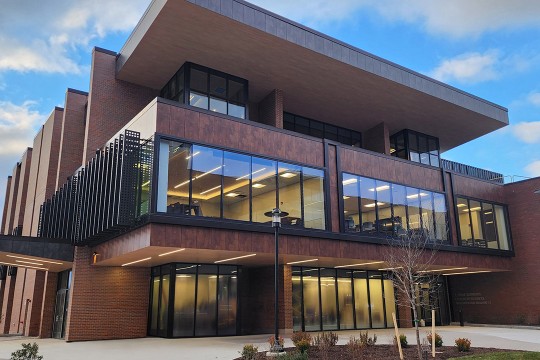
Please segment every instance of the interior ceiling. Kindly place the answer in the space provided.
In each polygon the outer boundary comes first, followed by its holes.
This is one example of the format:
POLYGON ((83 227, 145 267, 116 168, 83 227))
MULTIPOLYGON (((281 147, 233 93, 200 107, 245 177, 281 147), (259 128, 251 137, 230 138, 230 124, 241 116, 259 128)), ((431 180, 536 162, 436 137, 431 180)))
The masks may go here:
POLYGON ((0 252, 0 265, 17 266, 15 267, 46 271, 55 272, 60 272, 72 268, 72 262, 51 259, 32 256, 22 255, 14 253, 0 252))
POLYGON ((185 1, 167 1, 146 32, 137 28, 129 41, 137 41, 136 37, 141 37, 130 55, 120 54, 124 63, 117 73, 119 79, 160 90, 185 61, 189 61, 241 77, 249 80, 249 90, 250 102, 257 103, 274 89, 284 90, 284 109, 289 112, 363 132, 384 121, 388 126, 391 134, 405 128, 411 129, 439 137, 442 151, 448 150, 506 125, 503 121, 491 118, 344 63, 310 50, 185 1))

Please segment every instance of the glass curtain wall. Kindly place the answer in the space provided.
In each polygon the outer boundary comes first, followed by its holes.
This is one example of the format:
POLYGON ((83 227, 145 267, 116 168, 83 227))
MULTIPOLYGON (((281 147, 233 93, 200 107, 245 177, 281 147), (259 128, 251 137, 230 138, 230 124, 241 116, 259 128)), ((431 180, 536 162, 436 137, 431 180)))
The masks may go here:
POLYGON ((224 73, 198 65, 186 62, 161 90, 160 96, 164 98, 188 104, 188 105, 244 119, 247 117, 247 111, 248 81, 243 79, 224 73))
POLYGON ((460 197, 456 197, 456 211, 458 214, 458 222, 461 244, 463 246, 468 246, 504 250, 510 250, 510 244, 509 233, 507 223, 507 214, 506 209, 503 205, 460 197))
POLYGON ((397 157, 420 163, 437 167, 440 167, 440 151, 438 138, 414 131, 406 129, 391 136, 390 141, 391 147, 390 151, 391 155, 397 157))
POLYGON ((157 211, 172 214, 199 216, 265 223, 270 219, 263 214, 278 206, 290 214, 282 220, 283 226, 289 226, 322 229, 326 228, 324 185, 324 174, 323 170, 232 152, 197 145, 165 140, 160 143, 157 211))
POLYGON ((383 273, 375 271, 350 270, 319 268, 293 267, 293 326, 295 331, 310 331, 379 328, 392 327, 391 313, 396 311, 396 305, 392 281, 387 278, 383 273))
POLYGON ((149 335, 164 337, 182 337, 228 335, 236 335, 237 307, 237 274, 238 270, 237 266, 219 265, 185 264, 178 263, 152 268, 152 279, 149 324, 149 335))
POLYGON ((389 237, 406 234, 415 235, 424 235, 444 242, 448 241, 448 235, 446 203, 444 194, 354 175, 343 173, 342 187, 343 191, 344 215, 344 228, 346 232, 358 232, 366 234, 389 237))

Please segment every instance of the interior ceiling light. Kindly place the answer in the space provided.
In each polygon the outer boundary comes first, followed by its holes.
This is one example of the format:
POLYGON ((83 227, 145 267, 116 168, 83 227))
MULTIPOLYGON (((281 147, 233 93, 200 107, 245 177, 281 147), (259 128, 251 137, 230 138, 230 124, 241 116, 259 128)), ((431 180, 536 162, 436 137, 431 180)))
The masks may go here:
POLYGON ((389 268, 385 268, 377 269, 380 271, 388 271, 402 269, 402 267, 391 267, 389 268))
POLYGON ((351 179, 343 180, 342 184, 344 185, 347 185, 352 184, 357 182, 357 179, 355 178, 349 178, 351 179))
POLYGON ((150 260, 151 258, 152 257, 147 257, 149 258, 146 258, 130 262, 123 264, 120 266, 125 266, 141 262, 150 260))
POLYGON ((16 260, 17 263, 20 263, 34 265, 43 266, 43 263, 32 262, 19 260, 16 260))
MULTIPOLYGON (((221 164, 220 166, 219 166, 204 173, 196 176, 190 180, 193 181, 203 177, 223 167, 221 164)), ((174 186, 175 189, 189 183, 191 181, 189 180, 187 180, 183 182, 174 186)))
POLYGON ((217 185, 219 186, 216 186, 207 190, 204 191, 199 194, 202 195, 203 195, 207 193, 217 189, 222 187, 220 186, 222 185, 217 185))
POLYGON ((383 261, 377 261, 375 262, 360 263, 356 264, 344 265, 335 266, 335 268, 342 268, 358 266, 364 266, 368 265, 377 264, 383 263, 383 261))
POLYGON ((216 261, 213 263, 219 263, 231 261, 244 258, 252 257, 258 255, 256 254, 250 254, 248 255, 241 256, 225 259, 216 261))
POLYGON ((45 270, 47 271, 50 269, 46 268, 33 266, 28 265, 24 265, 12 263, 4 262, 0 262, 0 264, 4 265, 8 265, 17 267, 28 268, 41 270, 45 270))
POLYGON ((371 188, 368 190, 374 192, 377 191, 382 191, 387 190, 391 187, 388 185, 383 185, 375 188, 371 188))
POLYGON ((317 261, 320 259, 310 259, 308 260, 304 260, 291 262, 285 263, 288 265, 290 265, 304 263, 317 261))
POLYGON ((458 206, 456 207, 466 207, 467 205, 462 203, 460 203, 456 205, 458 206))
MULTIPOLYGON (((364 205, 364 207, 368 208, 372 208, 375 207, 375 203, 372 203, 364 205)), ((377 202, 377 205, 380 206, 385 205, 385 203, 381 202, 377 202)))
POLYGON ((160 256, 164 256, 179 252, 186 250, 184 249, 186 248, 182 248, 180 249, 179 249, 171 251, 161 254, 157 255, 160 256))
POLYGON ((351 198, 348 196, 343 196, 344 201, 345 200, 351 198))
POLYGON ((445 271, 463 270, 468 269, 468 267, 458 267, 456 268, 437 269, 421 271, 417 271, 420 273, 438 272, 445 271))
POLYGON ((48 261, 49 260, 36 259, 24 257, 12 255, 5 255, 8 257, 20 259, 33 261, 37 261, 45 263, 57 264, 58 265, 63 265, 63 263, 62 262, 48 261))
POLYGON ((186 157, 186 160, 188 160, 193 157, 198 156, 196 155, 200 154, 200 151, 198 151, 194 153, 193 154, 186 157))
POLYGON ((236 181, 247 178, 251 175, 254 175, 255 174, 263 171, 267 169, 266 168, 262 168, 260 169, 255 171, 250 174, 247 174, 236 179, 236 181))
POLYGON ((414 199, 419 197, 419 196, 421 197, 428 196, 428 194, 420 192, 422 193, 418 194, 414 194, 406 196, 409 199, 414 199))
POLYGON ((280 176, 284 178, 291 178, 297 176, 297 174, 289 172, 286 172, 280 175, 280 176))
POLYGON ((240 195, 240 193, 232 192, 229 193, 224 196, 231 197, 236 197, 240 195))
POLYGON ((251 186, 254 188, 262 188, 266 186, 265 184, 257 183, 256 183, 251 186))

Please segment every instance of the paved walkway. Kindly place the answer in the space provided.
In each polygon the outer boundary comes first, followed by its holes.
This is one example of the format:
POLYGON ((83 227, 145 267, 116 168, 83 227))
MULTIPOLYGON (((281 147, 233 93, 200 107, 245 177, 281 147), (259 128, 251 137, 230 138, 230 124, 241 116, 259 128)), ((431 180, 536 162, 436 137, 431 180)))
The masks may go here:
MULTIPOLYGON (((269 335, 258 335, 215 338, 170 339, 152 338, 67 343, 63 340, 47 339, 38 339, 18 337, 0 337, 0 360, 9 359, 11 353, 19 348, 22 342, 38 342, 40 349, 40 354, 44 356, 44 360, 96 360, 146 360, 150 359, 207 360, 231 360, 236 357, 244 344, 252 343, 258 346, 260 350, 269 348, 266 342, 269 335)), ((436 329, 441 335, 445 345, 453 345, 455 339, 459 337, 466 337, 470 339, 473 347, 491 347, 508 349, 540 351, 540 329, 523 329, 488 327, 468 327, 446 326, 436 329)), ((383 330, 372 330, 368 332, 377 334, 379 344, 392 343, 393 333, 392 328, 383 330)), ((351 335, 358 336, 359 331, 339 331, 339 344, 345 344, 351 335)), ((414 341, 414 329, 402 329, 407 336, 410 342, 414 341)), ((424 327, 421 331, 423 337, 429 329, 424 327)), ((286 346, 292 346, 290 339, 286 339, 286 346)))

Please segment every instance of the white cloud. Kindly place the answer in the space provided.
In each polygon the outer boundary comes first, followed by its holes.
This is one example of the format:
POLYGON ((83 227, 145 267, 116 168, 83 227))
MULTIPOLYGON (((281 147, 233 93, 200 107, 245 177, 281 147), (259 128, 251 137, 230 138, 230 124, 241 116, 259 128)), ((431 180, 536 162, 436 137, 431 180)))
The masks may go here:
POLYGON ((536 28, 540 27, 540 3, 536 0, 455 0, 449 1, 415 0, 408 1, 398 0, 343 0, 337 1, 315 0, 251 0, 256 4, 290 18, 310 24, 338 21, 352 17, 357 10, 374 11, 387 20, 392 21, 401 21, 411 23, 418 23, 431 33, 456 38, 461 38, 469 36, 477 36, 485 32, 501 29, 515 29, 531 27, 536 28))
POLYGON ((520 140, 526 143, 531 144, 540 143, 540 120, 535 122, 524 122, 516 124, 511 126, 513 134, 520 140))
POLYGON ((540 176, 540 160, 538 160, 532 162, 525 167, 525 171, 529 176, 534 177, 540 176))
POLYGON ((540 92, 533 92, 528 95, 527 100, 530 103, 536 106, 540 106, 540 92))
POLYGON ((476 83, 496 79, 500 75, 496 68, 500 61, 499 52, 494 50, 483 53, 468 53, 460 55, 450 59, 443 60, 430 74, 433 78, 444 82, 455 81, 463 83, 476 83))
POLYGON ((37 128, 45 121, 45 116, 32 108, 37 104, 31 101, 27 101, 19 105, 13 104, 12 102, 0 101, 0 145, 0 156, 20 156, 27 147, 31 147, 37 128))
POLYGON ((83 0, 75 2, 68 0, 56 0, 48 2, 37 2, 30 0, 7 1, 3 6, 0 16, 0 71, 13 71, 24 72, 31 71, 51 73, 78 73, 82 70, 75 55, 77 49, 86 48, 92 39, 101 38, 112 32, 123 32, 130 31, 134 27, 151 0, 119 0, 115 1, 99 0, 83 0))

